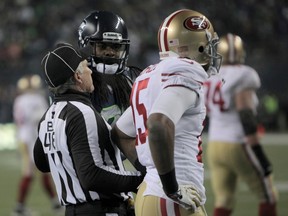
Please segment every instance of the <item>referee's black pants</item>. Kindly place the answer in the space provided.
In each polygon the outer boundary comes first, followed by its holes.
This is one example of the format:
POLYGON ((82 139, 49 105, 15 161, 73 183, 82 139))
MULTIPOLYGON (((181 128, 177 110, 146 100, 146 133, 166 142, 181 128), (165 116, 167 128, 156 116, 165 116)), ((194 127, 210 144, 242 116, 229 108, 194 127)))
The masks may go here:
POLYGON ((100 201, 92 201, 94 202, 89 202, 81 204, 74 205, 70 205, 66 206, 65 216, 106 216, 106 214, 110 214, 114 216, 131 216, 135 215, 133 210, 133 212, 132 213, 132 209, 128 209, 127 204, 126 202, 100 201))

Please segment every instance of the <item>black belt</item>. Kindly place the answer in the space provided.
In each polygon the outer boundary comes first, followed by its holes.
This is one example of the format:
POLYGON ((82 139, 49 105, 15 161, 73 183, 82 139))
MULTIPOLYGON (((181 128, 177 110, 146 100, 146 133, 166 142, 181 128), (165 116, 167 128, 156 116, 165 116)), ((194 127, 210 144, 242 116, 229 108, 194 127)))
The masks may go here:
POLYGON ((127 211, 127 202, 121 201, 112 201, 106 200, 104 201, 98 200, 96 201, 83 203, 72 205, 67 205, 66 208, 65 216, 75 216, 79 215, 92 216, 104 216, 108 213, 114 213, 115 215, 122 216, 127 216, 129 215, 127 211))

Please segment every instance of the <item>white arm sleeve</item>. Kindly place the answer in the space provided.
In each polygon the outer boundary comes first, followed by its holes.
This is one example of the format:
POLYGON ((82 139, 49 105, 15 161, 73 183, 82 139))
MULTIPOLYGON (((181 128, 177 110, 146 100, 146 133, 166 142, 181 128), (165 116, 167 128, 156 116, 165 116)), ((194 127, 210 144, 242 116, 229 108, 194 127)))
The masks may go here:
POLYGON ((168 87, 163 90, 154 104, 150 113, 150 114, 155 113, 161 113, 165 115, 170 118, 173 122, 175 125, 187 109, 196 105, 198 100, 198 96, 196 92, 190 89, 183 87, 168 87))
POLYGON ((119 129, 120 130, 127 135, 131 137, 136 137, 136 132, 133 120, 133 118, 131 106, 129 106, 121 116, 116 123, 116 124, 119 129))

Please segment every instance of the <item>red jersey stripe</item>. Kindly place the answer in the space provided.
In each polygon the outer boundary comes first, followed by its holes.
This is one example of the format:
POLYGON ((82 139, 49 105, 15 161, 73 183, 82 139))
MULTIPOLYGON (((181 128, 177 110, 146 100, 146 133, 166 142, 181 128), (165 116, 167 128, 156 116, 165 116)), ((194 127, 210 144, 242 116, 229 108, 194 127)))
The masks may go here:
POLYGON ((168 216, 167 211, 166 204, 166 200, 162 198, 160 198, 160 203, 161 215, 164 216, 168 216))

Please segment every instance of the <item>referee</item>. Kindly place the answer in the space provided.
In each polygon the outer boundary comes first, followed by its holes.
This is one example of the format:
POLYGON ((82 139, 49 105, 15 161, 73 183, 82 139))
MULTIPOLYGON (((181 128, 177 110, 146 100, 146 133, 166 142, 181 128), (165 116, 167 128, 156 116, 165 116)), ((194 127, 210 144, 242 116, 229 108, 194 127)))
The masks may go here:
POLYGON ((124 170, 119 150, 111 143, 110 136, 110 127, 96 111, 91 105, 90 94, 94 89, 93 83, 90 70, 85 59, 92 54, 88 47, 81 50, 75 50, 70 44, 59 44, 56 49, 47 53, 42 62, 45 78, 50 90, 54 95, 52 103, 40 121, 38 129, 38 136, 34 148, 34 157, 35 163, 38 169, 43 172, 51 172, 56 188, 59 200, 66 208, 65 215, 68 216, 116 215, 123 216, 129 215, 127 208, 127 204, 129 199, 129 191, 135 191, 138 186, 142 181, 143 177, 140 172, 129 172, 124 170))

